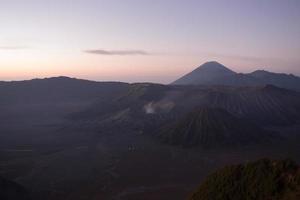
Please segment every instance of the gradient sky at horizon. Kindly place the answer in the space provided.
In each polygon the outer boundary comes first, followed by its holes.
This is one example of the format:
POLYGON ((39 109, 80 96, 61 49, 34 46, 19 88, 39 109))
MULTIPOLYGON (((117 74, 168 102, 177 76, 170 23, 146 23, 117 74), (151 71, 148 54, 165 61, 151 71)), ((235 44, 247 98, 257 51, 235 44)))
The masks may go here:
POLYGON ((215 60, 238 72, 249 72, 259 68, 271 71, 300 74, 300 0, 186 0, 67 0, 0 0, 0 80, 16 80, 56 76, 61 75, 102 81, 111 80, 131 82, 152 82, 167 83, 190 71, 206 61, 215 60))

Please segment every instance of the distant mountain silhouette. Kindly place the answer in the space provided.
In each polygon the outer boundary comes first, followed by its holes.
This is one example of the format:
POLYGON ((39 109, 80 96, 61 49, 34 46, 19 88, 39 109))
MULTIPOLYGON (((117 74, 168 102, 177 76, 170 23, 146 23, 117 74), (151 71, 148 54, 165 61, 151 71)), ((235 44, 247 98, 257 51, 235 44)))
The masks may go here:
POLYGON ((117 82, 98 82, 66 77, 60 76, 62 77, 56 77, 41 79, 34 79, 32 80, 20 81, 0 82, 0 104, 2 103, 23 102, 31 103, 40 102, 60 102, 69 100, 72 101, 81 100, 79 101, 90 99, 103 97, 104 98, 108 98, 121 92, 128 87, 129 84, 125 83, 117 82))
POLYGON ((214 62, 209 62, 205 63, 191 72, 185 75, 172 83, 170 84, 177 85, 218 85, 241 86, 257 86, 261 85, 270 84, 280 87, 300 91, 300 77, 295 76, 290 74, 291 75, 280 73, 275 73, 262 70, 258 70, 251 73, 245 74, 241 73, 237 73, 227 68, 223 65, 219 63, 212 61, 214 62))
POLYGON ((258 161, 249 163, 242 165, 238 165, 228 166, 218 171, 207 177, 205 181, 200 186, 191 196, 188 200, 237 200, 246 199, 265 200, 269 199, 276 200, 296 200, 300 199, 300 168, 294 162, 287 160, 278 161, 274 160, 263 159, 258 161))
POLYGON ((263 70, 258 70, 248 74, 248 75, 260 80, 260 82, 264 83, 265 84, 272 84, 280 87, 289 89, 300 90, 300 77, 295 76, 291 74, 277 73, 270 72, 263 70))
POLYGON ((185 75, 172 83, 172 84, 179 85, 186 85, 190 84, 193 85, 202 84, 206 84, 212 82, 212 80, 216 80, 223 77, 235 75, 236 73, 227 68, 223 65, 217 62, 213 61, 205 63, 191 72, 185 75))
POLYGON ((236 145, 253 143, 257 143, 264 140, 267 135, 262 130, 257 127, 253 125, 249 125, 244 121, 235 117, 225 110, 217 108, 200 108, 191 112, 181 119, 176 122, 169 125, 163 129, 159 134, 159 136, 164 142, 177 145, 188 146, 216 147, 220 145, 226 145, 227 147, 231 145, 236 145))

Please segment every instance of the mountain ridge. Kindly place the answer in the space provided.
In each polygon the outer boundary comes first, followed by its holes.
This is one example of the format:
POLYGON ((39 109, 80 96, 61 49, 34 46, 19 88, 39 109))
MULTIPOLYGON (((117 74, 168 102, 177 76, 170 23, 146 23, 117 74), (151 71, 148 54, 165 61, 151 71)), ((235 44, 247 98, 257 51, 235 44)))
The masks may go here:
POLYGON ((258 69, 250 73, 238 73, 231 70, 225 66, 215 61, 211 61, 205 63, 171 83, 171 85, 218 85, 241 86, 255 86, 271 84, 280 87, 288 89, 300 91, 300 77, 292 74, 278 73, 258 69))

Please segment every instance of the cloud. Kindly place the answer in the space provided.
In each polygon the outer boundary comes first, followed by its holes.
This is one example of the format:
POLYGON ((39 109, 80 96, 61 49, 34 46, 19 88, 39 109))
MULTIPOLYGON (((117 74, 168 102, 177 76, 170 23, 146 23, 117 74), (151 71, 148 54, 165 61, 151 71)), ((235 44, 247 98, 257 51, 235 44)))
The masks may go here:
POLYGON ((238 60, 249 62, 259 62, 264 61, 272 59, 270 58, 257 57, 251 56, 238 55, 232 54, 224 54, 208 52, 203 52, 203 54, 214 57, 228 58, 238 60))
POLYGON ((214 57, 215 58, 227 58, 229 59, 242 61, 251 63, 263 63, 268 65, 279 64, 284 65, 288 65, 292 62, 289 60, 287 60, 283 58, 269 57, 262 57, 248 56, 233 54, 223 54, 207 52, 203 52, 203 54, 214 57))
POLYGON ((0 50, 18 50, 27 49, 30 47, 24 46, 0 46, 0 50))
POLYGON ((150 55, 150 53, 143 50, 110 50, 96 49, 92 49, 90 50, 86 50, 83 52, 91 54, 106 55, 150 55))

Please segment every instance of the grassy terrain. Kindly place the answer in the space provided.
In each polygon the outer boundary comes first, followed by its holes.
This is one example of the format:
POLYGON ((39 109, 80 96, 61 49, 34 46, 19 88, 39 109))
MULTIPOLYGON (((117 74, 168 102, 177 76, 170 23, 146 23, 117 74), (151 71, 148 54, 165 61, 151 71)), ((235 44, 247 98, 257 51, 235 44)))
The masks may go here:
POLYGON ((295 163, 290 160, 275 161, 266 159, 263 159, 258 161, 248 163, 244 165, 238 165, 228 166, 214 173, 207 178, 198 189, 189 199, 192 200, 238 200, 242 199, 247 200, 266 200, 270 199, 275 200, 295 200, 300 198, 300 168, 295 163))

